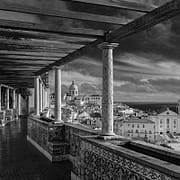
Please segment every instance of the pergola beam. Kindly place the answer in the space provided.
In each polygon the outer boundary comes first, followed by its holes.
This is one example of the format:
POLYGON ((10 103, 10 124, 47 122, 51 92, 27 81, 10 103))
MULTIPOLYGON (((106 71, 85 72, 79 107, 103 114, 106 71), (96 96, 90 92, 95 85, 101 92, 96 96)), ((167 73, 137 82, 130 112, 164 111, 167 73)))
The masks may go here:
POLYGON ((20 40, 4 39, 0 39, 0 44, 3 45, 1 44, 9 45, 26 46, 31 46, 35 48, 36 47, 53 48, 63 48, 74 49, 78 49, 84 45, 81 44, 77 44, 79 43, 75 44, 71 43, 59 42, 45 41, 47 42, 33 40, 29 39, 30 40, 20 40))
POLYGON ((51 41, 71 43, 77 43, 77 42, 82 44, 86 44, 94 40, 95 40, 95 38, 81 37, 78 36, 62 35, 56 33, 52 33, 35 31, 36 30, 32 31, 22 30, 19 29, 3 28, 1 26, 0 31, 1 37, 9 38, 14 39, 12 38, 21 39, 33 39, 41 41, 51 41))
POLYGON ((61 9, 57 10, 59 11, 52 9, 54 10, 40 8, 32 7, 28 7, 24 5, 23 6, 19 5, 15 5, 8 3, 1 3, 0 10, 10 11, 11 12, 24 13, 36 15, 40 15, 48 17, 65 18, 79 20, 87 21, 91 21, 101 23, 106 23, 118 25, 122 25, 126 24, 132 20, 125 17, 118 17, 101 15, 97 15, 88 13, 84 13, 76 11, 72 11, 68 10, 65 11, 61 9))
POLYGON ((106 39, 109 42, 119 42, 119 40, 123 38, 131 35, 145 30, 148 29, 157 24, 175 16, 180 13, 180 1, 178 0, 171 0, 173 1, 169 2, 162 6, 144 15, 123 27, 113 31, 112 33, 107 34, 106 39))
MULTIPOLYGON (((110 42, 119 42, 119 40, 125 37, 129 36, 147 29, 155 25, 172 17, 180 13, 180 1, 178 0, 174 0, 154 10, 126 25, 112 32, 107 35, 105 41, 110 42)), ((63 65, 74 60, 75 59, 86 53, 90 47, 95 46, 100 43, 104 41, 105 40, 99 39, 78 50, 73 52, 57 61, 58 62, 53 63, 46 67, 35 73, 38 75, 44 73, 50 70, 54 66, 58 66, 63 65)))
MULTIPOLYGON (((97 5, 102 6, 115 8, 122 9, 130 11, 132 11, 146 13, 147 13, 154 9, 152 6, 150 6, 143 4, 131 2, 128 2, 123 0, 119 1, 105 0, 98 0, 94 1, 90 0, 70 0, 73 2, 77 2, 86 4, 97 5)), ((63 0, 66 1, 68 0, 63 0)))
MULTIPOLYGON (((23 60, 24 62, 29 61, 33 62, 34 63, 39 61, 48 62, 57 61, 58 59, 58 57, 45 57, 31 56, 11 55, 4 55, 0 54, 0 61, 4 60, 8 60, 16 62, 17 61, 19 62, 23 60)), ((60 55, 59 58, 61 57, 60 55)))
POLYGON ((42 52, 33 52, 32 50, 30 51, 14 51, 4 50, 0 50, 0 56, 3 56, 1 55, 6 56, 4 55, 9 56, 9 55, 12 56, 19 56, 20 59, 20 56, 32 57, 36 58, 35 57, 39 58, 38 57, 42 59, 47 58, 59 58, 67 55, 67 53, 60 53, 56 52, 58 53, 42 52))
POLYGON ((75 28, 71 27, 59 26, 54 24, 53 26, 49 24, 43 24, 24 22, 10 20, 6 20, 0 19, 0 27, 7 28, 15 29, 15 30, 19 29, 20 30, 33 31, 37 32, 50 33, 67 36, 67 35, 71 36, 80 37, 95 38, 104 37, 104 31, 102 30, 89 29, 81 28, 75 28))

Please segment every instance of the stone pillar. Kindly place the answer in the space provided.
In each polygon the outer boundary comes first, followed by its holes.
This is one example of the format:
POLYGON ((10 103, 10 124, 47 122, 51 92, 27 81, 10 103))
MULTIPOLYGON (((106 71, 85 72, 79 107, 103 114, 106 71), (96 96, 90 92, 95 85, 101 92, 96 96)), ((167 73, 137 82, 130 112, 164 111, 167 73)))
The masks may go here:
POLYGON ((47 88, 47 107, 50 108, 50 96, 49 93, 50 95, 50 90, 51 89, 47 88))
POLYGON ((56 67, 54 68, 55 70, 55 121, 59 122, 63 122, 61 119, 61 71, 60 67, 56 67))
POLYGON ((101 44, 98 47, 102 49, 102 53, 103 69, 103 82, 102 103, 102 135, 105 136, 111 136, 115 135, 113 132, 113 48, 117 47, 119 45, 116 43, 111 43, 105 42, 101 44))
POLYGON ((16 96, 15 89, 13 89, 13 109, 16 109, 16 96))
POLYGON ((7 86, 6 93, 7 97, 6 95, 7 100, 6 103, 7 101, 6 108, 7 109, 9 109, 9 88, 7 86))
POLYGON ((27 107, 26 105, 27 111, 27 115, 29 115, 30 111, 29 98, 29 96, 25 97, 28 99, 26 99, 27 107))
POLYGON ((39 109, 40 105, 39 100, 40 100, 39 95, 39 76, 37 76, 36 78, 35 76, 34 83, 34 89, 35 87, 34 92, 35 92, 34 97, 35 97, 34 101, 35 115, 38 115, 39 117, 40 113, 39 109))
POLYGON ((40 79, 39 88, 39 97, 40 105, 39 103, 40 108, 39 106, 39 111, 42 112, 42 83, 40 79))
POLYGON ((45 106, 45 98, 44 93, 45 95, 45 88, 43 83, 42 90, 42 110, 44 110, 45 106))
POLYGON ((1 84, 0 86, 0 111, 2 110, 1 107, 2 103, 2 99, 1 96, 2 98, 1 91, 1 84))
POLYGON ((21 96, 19 92, 17 95, 18 100, 17 105, 18 103, 18 114, 20 117, 21 113, 21 96))

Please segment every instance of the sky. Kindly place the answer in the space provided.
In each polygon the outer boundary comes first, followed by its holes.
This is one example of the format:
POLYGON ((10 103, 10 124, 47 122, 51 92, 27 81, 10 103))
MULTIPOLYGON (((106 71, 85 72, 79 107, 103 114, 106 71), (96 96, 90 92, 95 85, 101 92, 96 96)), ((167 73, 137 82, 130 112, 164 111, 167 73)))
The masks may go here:
MULTIPOLYGON (((177 16, 167 21, 159 24, 148 30, 124 39, 119 42, 119 47, 114 50, 114 101, 131 102, 177 102, 180 98, 180 24, 178 23, 180 20, 180 16, 177 16)), ((79 87, 80 94, 101 94, 102 86, 102 66, 101 51, 96 47, 94 47, 85 55, 64 66, 62 70, 62 84, 63 94, 74 79, 79 87)))

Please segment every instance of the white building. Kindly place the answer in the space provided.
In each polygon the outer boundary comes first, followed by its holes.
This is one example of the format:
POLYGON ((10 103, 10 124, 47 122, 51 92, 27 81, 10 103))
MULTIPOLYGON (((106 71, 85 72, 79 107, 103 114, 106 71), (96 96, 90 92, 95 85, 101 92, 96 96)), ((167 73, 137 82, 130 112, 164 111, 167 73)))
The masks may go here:
POLYGON ((118 134, 119 135, 134 138, 151 142, 154 142, 155 140, 155 124, 154 122, 150 120, 145 118, 141 119, 137 119, 130 118, 132 119, 120 120, 115 120, 114 123, 114 133, 118 134))
POLYGON ((155 122, 155 131, 156 135, 162 134, 165 135, 170 133, 173 134, 180 133, 180 115, 174 112, 168 108, 167 110, 157 115, 154 115, 150 116, 150 119, 155 122))
POLYGON ((100 95, 88 95, 84 97, 85 103, 89 104, 93 104, 101 106, 102 102, 102 96, 100 95))
POLYGON ((74 98, 74 103, 78 106, 83 106, 85 103, 84 96, 83 95, 79 95, 74 98))

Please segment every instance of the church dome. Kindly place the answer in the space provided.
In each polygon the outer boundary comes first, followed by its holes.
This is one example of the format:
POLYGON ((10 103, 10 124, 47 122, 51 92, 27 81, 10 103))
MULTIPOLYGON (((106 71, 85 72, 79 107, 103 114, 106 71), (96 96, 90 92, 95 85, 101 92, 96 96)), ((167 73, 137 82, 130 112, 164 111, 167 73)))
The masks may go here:
POLYGON ((78 90, 78 87, 75 83, 75 81, 72 81, 72 83, 69 88, 69 92, 70 91, 78 90))
POLYGON ((72 81, 72 83, 69 88, 69 93, 71 96, 71 97, 75 98, 74 97, 78 96, 78 87, 75 83, 75 81, 72 81))

